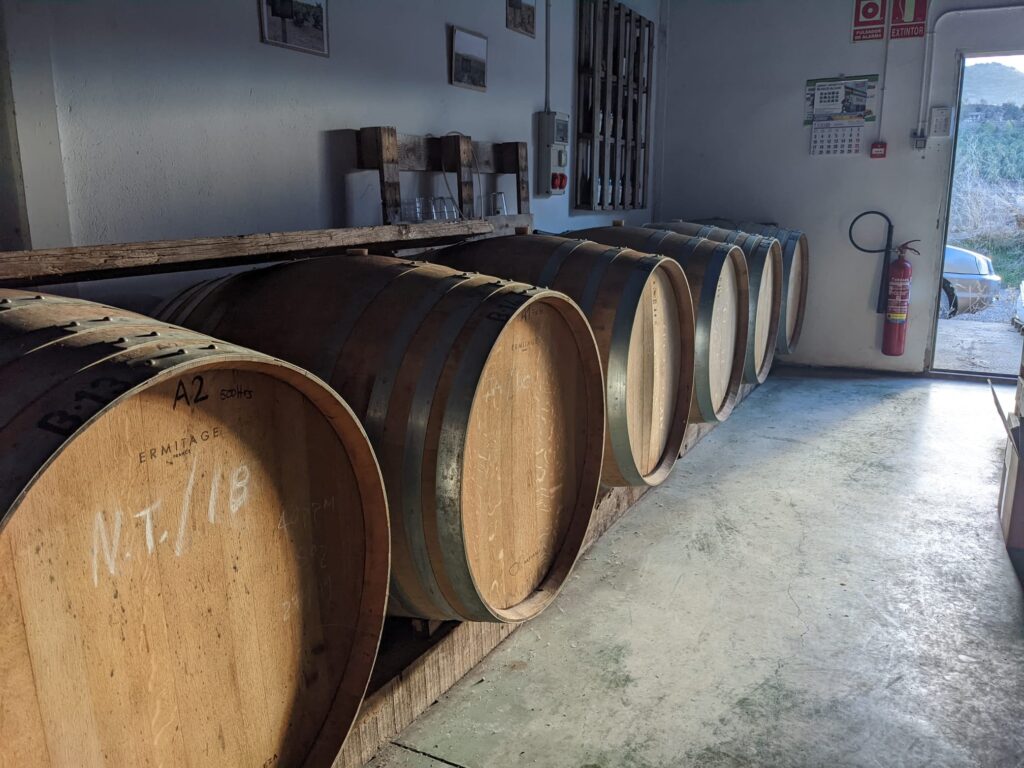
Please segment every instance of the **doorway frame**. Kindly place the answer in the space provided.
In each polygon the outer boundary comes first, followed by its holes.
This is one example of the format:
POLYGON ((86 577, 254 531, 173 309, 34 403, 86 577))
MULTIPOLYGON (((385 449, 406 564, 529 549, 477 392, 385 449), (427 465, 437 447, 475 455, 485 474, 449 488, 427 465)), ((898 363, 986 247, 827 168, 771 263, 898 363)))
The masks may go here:
POLYGON ((935 301, 935 309, 926 363, 926 372, 931 373, 962 373, 934 367, 934 363, 937 350, 937 337, 940 318, 942 284, 945 265, 945 254, 949 233, 953 187, 959 144, 959 128, 963 94, 963 84, 968 56, 961 50, 956 50, 956 57, 958 70, 956 95, 955 97, 956 109, 949 166, 947 175, 946 192, 942 225, 942 235, 939 252, 940 267, 937 282, 933 287, 933 294, 935 301))
MULTIPOLYGON (((964 371, 942 368, 936 368, 934 363, 937 350, 937 336, 940 319, 942 283, 950 225, 953 188, 960 137, 959 131, 961 112, 963 105, 963 88, 968 59, 1001 56, 1024 56, 1024 49, 1006 52, 983 52, 967 53, 962 49, 956 49, 957 80, 955 99, 956 110, 946 188, 946 195, 942 220, 942 234, 940 250, 940 267, 937 284, 933 286, 933 294, 936 302, 930 339, 926 354, 926 373, 938 376, 968 377, 977 379, 1016 380, 1018 369, 1016 363, 1010 372, 973 371, 964 371)), ((1024 333, 1021 333, 1022 355, 1019 371, 1024 372, 1024 333)))

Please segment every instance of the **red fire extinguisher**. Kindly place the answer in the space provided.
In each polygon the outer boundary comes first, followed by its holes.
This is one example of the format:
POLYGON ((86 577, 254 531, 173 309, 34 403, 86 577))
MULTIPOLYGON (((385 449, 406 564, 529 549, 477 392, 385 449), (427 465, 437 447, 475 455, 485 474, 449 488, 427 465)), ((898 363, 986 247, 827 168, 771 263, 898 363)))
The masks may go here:
POLYGON ((919 241, 913 240, 897 246, 897 259, 888 265, 888 294, 884 326, 882 352, 888 356, 899 356, 904 355, 908 316, 912 267, 906 256, 906 252, 920 253, 910 245, 919 241))

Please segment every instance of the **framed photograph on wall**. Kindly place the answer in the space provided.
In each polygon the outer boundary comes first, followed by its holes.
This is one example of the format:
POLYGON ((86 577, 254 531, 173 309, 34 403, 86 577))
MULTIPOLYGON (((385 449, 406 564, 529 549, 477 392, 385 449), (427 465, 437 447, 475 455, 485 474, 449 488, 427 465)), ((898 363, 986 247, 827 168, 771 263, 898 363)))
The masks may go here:
POLYGON ((450 82, 454 85, 481 91, 486 91, 487 73, 487 37, 453 25, 450 29, 450 82))
POLYGON ((324 56, 329 56, 328 41, 327 0, 258 0, 260 19, 261 42, 324 56))
POLYGON ((526 35, 532 38, 535 37, 536 5, 536 0, 506 0, 506 25, 507 29, 526 35))

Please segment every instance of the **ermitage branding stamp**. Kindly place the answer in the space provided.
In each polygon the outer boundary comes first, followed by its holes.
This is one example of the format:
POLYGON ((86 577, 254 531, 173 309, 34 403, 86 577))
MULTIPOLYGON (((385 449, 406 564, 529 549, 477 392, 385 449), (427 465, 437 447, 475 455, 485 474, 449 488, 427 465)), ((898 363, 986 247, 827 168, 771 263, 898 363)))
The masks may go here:
POLYGON ((138 463, 141 464, 161 458, 170 460, 188 455, 193 446, 220 438, 222 434, 222 427, 216 426, 209 429, 202 430, 196 433, 191 433, 167 442, 138 451, 138 463))

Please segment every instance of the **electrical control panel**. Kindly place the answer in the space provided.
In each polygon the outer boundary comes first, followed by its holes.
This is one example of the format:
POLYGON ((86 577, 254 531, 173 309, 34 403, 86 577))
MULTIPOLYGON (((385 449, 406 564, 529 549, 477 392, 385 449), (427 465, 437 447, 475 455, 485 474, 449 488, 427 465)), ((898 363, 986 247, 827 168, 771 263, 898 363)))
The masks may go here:
POLYGON ((536 188, 539 194, 550 195, 565 195, 568 185, 568 168, 569 114, 547 111, 536 113, 537 131, 537 151, 536 156, 537 178, 536 188))

